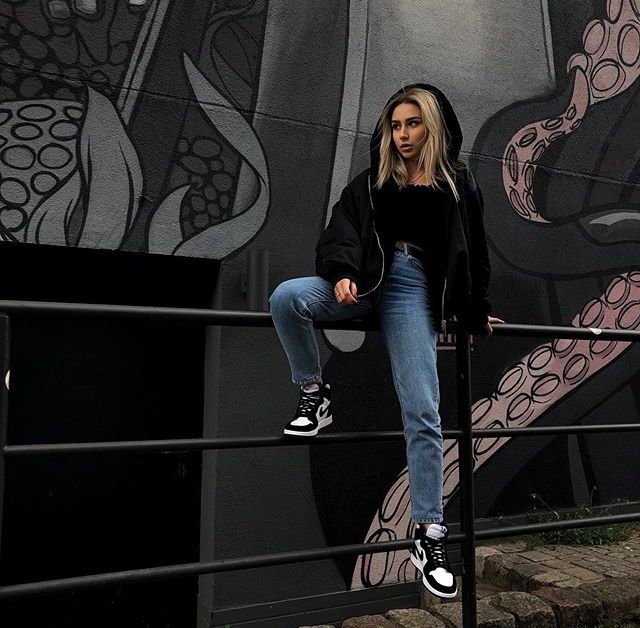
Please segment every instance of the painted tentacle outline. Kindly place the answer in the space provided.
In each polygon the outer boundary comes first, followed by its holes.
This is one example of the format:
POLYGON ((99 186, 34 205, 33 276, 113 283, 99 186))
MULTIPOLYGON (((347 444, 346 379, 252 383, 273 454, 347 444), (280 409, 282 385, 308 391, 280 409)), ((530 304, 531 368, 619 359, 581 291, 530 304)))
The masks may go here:
MULTIPOLYGON (((474 404, 472 414, 473 428, 512 428, 528 426, 574 389, 584 383, 630 347, 631 343, 618 341, 598 340, 598 331, 603 328, 630 330, 640 328, 640 271, 635 271, 616 276, 603 295, 588 302, 572 322, 573 326, 593 328, 594 334, 593 340, 559 339, 538 346, 523 359, 506 371, 498 384, 497 391, 491 396, 480 400, 474 404)), ((477 438, 474 448, 474 460, 477 468, 490 459, 510 439, 504 438, 477 438)), ((449 500, 458 487, 457 453, 454 445, 445 452, 444 494, 449 500)))
MULTIPOLYGON (((569 392, 582 384, 629 348, 630 343, 597 340, 597 328, 640 329, 640 271, 633 271, 615 276, 601 297, 590 300, 572 322, 574 326, 595 328, 593 340, 559 340, 539 346, 508 370, 502 377, 494 394, 475 403, 471 412, 475 428, 523 427, 531 424, 563 398, 569 392)), ((536 164, 551 143, 577 129, 590 106, 619 94, 632 85, 640 74, 640 0, 608 0, 606 20, 594 20, 587 25, 583 36, 584 52, 572 55, 567 70, 575 72, 572 95, 566 110, 559 116, 530 124, 516 133, 507 145, 503 160, 503 185, 512 207, 523 219, 534 222, 548 222, 537 212, 532 193, 536 164)), ((408 475, 406 467, 398 476, 373 520, 364 542, 378 542, 411 536, 410 500, 408 486, 408 475)), ((408 563, 408 551, 359 556, 352 579, 352 589, 390 582, 413 580, 415 572, 408 563)), ((458 488, 458 463, 457 446, 451 443, 444 452, 444 499, 446 504, 458 488)), ((474 455, 476 470, 497 453, 510 439, 504 438, 480 438, 475 442, 474 455)))
POLYGON ((533 184, 537 162, 550 144, 578 128, 589 107, 598 102, 606 100, 623 92, 633 84, 640 74, 640 0, 609 0, 607 10, 608 20, 594 20, 587 25, 583 37, 584 52, 575 54, 568 61, 568 71, 575 71, 572 95, 568 106, 561 115, 529 124, 517 132, 509 142, 504 152, 502 172, 503 184, 512 206, 522 218, 536 222, 547 222, 539 213, 533 199, 533 184))
MULTIPOLYGON (((602 297, 589 301, 571 323, 575 326, 594 328, 594 340, 557 340, 539 346, 506 371, 499 382, 495 394, 475 402, 472 411, 473 426, 477 429, 484 428, 524 427, 531 424, 572 390, 583 383, 630 347, 631 343, 596 339, 599 328, 640 329, 640 271, 618 275, 611 283, 602 297)), ((407 468, 395 480, 376 516, 365 542, 375 542, 406 538, 411 533, 410 503, 407 468)), ((352 582, 354 588, 401 580, 407 569, 408 551, 371 555, 359 558, 352 582)), ((444 499, 447 503, 458 488, 458 461, 457 446, 451 443, 445 450, 443 463, 444 471, 444 499)), ((486 437, 475 441, 474 456, 476 469, 489 460, 510 439, 486 437)), ((409 571, 409 579, 413 579, 413 572, 409 571)))

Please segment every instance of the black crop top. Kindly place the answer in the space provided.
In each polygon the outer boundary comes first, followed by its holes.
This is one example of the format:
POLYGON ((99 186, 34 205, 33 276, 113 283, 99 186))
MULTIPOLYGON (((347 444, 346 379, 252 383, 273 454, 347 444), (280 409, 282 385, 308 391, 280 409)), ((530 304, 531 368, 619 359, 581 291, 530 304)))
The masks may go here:
POLYGON ((448 197, 444 189, 420 185, 411 185, 400 190, 392 180, 382 188, 375 212, 376 227, 386 254, 392 253, 396 240, 402 240, 416 245, 424 249, 425 271, 434 272, 441 259, 446 240, 448 197))

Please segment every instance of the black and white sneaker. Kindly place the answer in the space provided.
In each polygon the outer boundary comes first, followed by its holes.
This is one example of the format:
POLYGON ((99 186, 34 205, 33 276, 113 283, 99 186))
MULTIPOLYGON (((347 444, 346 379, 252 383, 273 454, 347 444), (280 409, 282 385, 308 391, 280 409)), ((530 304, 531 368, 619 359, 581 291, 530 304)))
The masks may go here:
POLYGON ((284 427, 284 434, 291 436, 306 436, 310 437, 318 434, 319 430, 327 426, 332 423, 330 388, 329 384, 320 384, 311 390, 307 390, 303 387, 300 388, 300 399, 295 417, 284 427))
POLYGON ((447 555, 446 541, 448 536, 448 530, 445 525, 430 524, 428 534, 420 525, 416 526, 414 537, 415 541, 410 553, 411 561, 422 574, 423 584, 428 591, 437 596, 444 598, 452 598, 456 596, 457 592, 456 580, 451 571, 447 555))

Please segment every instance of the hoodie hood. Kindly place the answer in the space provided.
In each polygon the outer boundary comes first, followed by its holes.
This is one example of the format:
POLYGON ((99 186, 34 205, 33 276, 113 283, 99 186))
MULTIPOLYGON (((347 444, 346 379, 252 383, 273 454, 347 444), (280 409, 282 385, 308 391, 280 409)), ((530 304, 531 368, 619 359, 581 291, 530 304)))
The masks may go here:
MULTIPOLYGON (((443 117, 447 139, 447 151, 450 160, 454 163, 458 160, 463 138, 461 128, 456 114, 450 102, 444 94, 436 87, 432 85, 424 83, 415 83, 403 87, 392 95, 388 100, 386 104, 390 102, 400 94, 408 91, 413 88, 421 88, 433 94, 436 98, 439 104, 443 117)), ((376 125, 370 144, 370 169, 373 178, 377 177, 379 161, 379 152, 382 134, 379 125, 376 125)))

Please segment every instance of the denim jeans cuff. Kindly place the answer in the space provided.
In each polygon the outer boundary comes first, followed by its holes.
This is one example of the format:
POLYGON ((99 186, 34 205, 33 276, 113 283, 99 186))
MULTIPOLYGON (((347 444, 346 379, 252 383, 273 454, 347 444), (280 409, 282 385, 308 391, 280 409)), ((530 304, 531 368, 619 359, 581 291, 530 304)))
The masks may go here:
POLYGON ((412 517, 415 524, 427 523, 429 524, 433 523, 438 524, 440 524, 443 520, 441 516, 439 517, 412 517))
POLYGON ((293 383, 299 385, 297 386, 301 386, 314 383, 321 377, 321 372, 316 375, 308 378, 298 379, 292 379, 293 383))

